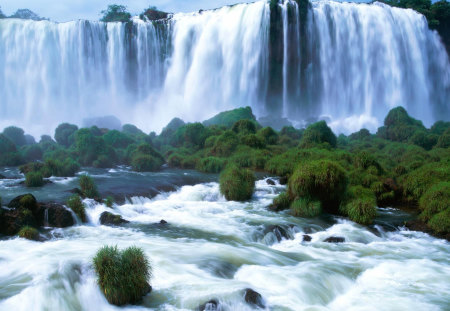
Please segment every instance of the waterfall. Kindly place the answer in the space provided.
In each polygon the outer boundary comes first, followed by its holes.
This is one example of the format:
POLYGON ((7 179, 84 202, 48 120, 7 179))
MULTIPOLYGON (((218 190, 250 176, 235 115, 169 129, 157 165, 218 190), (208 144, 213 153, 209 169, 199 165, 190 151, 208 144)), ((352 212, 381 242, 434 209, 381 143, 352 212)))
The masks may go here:
POLYGON ((85 21, 62 23, 8 19, 0 20, 0 128, 15 124, 34 134, 51 133, 60 122, 80 123, 87 117, 115 115, 124 123, 133 123, 146 131, 161 129, 171 118, 178 116, 187 121, 196 121, 208 118, 220 111, 250 105, 257 116, 284 116, 297 123, 325 118, 336 130, 347 132, 366 127, 372 130, 379 126, 390 108, 400 105, 429 126, 437 119, 450 119, 450 67, 448 57, 437 33, 428 29, 425 18, 414 11, 394 8, 379 3, 369 4, 341 3, 329 1, 312 2, 288 0, 281 1, 274 9, 264 0, 249 4, 240 4, 215 10, 177 14, 166 20, 148 23, 133 17, 132 23, 108 23, 85 21))

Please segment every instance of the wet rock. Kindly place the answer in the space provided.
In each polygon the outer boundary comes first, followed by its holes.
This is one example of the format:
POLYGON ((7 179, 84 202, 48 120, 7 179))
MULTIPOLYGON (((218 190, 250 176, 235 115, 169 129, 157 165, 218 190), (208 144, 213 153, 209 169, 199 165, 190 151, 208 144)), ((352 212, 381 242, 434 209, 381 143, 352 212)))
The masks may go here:
POLYGON ((100 223, 103 225, 113 225, 117 226, 123 224, 128 223, 130 222, 124 219, 119 215, 116 215, 106 211, 102 213, 100 217, 100 223))
POLYGON ((268 185, 275 185, 276 184, 274 180, 270 179, 267 179, 266 182, 268 185))
POLYGON ((7 179, 4 175, 0 174, 0 180, 3 179, 7 179))
POLYGON ((341 243, 345 242, 345 238, 343 237, 338 237, 332 236, 327 238, 323 241, 325 242, 330 243, 341 243))
POLYGON ((278 242, 280 242, 283 238, 286 239, 290 239, 290 236, 286 230, 282 227, 278 225, 272 225, 268 227, 267 228, 264 233, 267 234, 271 232, 274 234, 278 242))
POLYGON ((11 209, 27 209, 31 211, 34 215, 36 213, 38 209, 38 205, 35 197, 31 194, 25 194, 16 197, 9 202, 8 207, 11 209))
POLYGON ((199 268, 208 272, 215 276, 226 279, 232 279, 234 276, 239 267, 233 264, 220 259, 208 257, 199 262, 198 264, 199 268))
POLYGON ((201 305, 196 309, 199 311, 219 311, 221 310, 220 305, 218 301, 214 299, 211 300, 201 305))
POLYGON ((38 220, 44 226, 54 227, 59 228, 64 228, 72 226, 76 223, 75 222, 71 210, 70 212, 67 208, 60 204, 54 203, 40 204, 40 212, 43 218, 38 220))
POLYGON ((307 234, 303 235, 303 241, 306 242, 310 242, 312 239, 313 238, 309 235, 305 235, 307 234))
POLYGON ((288 182, 288 178, 285 176, 284 176, 279 179, 279 183, 282 185, 286 185, 288 182))
POLYGON ((246 290, 245 288, 244 298, 247 303, 264 309, 266 307, 263 299, 261 295, 257 292, 249 288, 247 288, 246 290))
POLYGON ((31 211, 23 208, 7 210, 0 207, 0 233, 6 235, 10 236, 11 235, 15 235, 19 232, 22 227, 26 226, 37 227, 36 221, 31 211))
POLYGON ((168 222, 163 219, 158 223, 162 225, 168 224, 168 222))

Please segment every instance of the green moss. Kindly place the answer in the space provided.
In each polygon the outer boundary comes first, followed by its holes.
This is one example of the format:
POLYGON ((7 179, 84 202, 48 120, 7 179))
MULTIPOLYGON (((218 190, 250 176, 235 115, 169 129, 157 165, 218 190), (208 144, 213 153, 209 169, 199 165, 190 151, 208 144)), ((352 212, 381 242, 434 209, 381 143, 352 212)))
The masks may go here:
POLYGON ((79 178, 79 182, 80 188, 84 196, 88 198, 98 198, 99 194, 96 186, 95 183, 91 177, 87 175, 81 175, 79 178))
POLYGON ((296 169, 289 181, 289 193, 292 198, 308 198, 314 201, 320 201, 324 210, 331 211, 337 209, 346 190, 348 181, 345 172, 341 166, 335 162, 327 160, 318 160, 300 164, 296 169))
POLYGON ((45 184, 44 181, 42 174, 39 172, 30 172, 26 174, 25 183, 26 186, 29 187, 41 187, 45 184))
POLYGON ((222 173, 219 178, 220 188, 220 192, 224 195, 227 200, 240 201, 244 201, 248 200, 252 197, 255 186, 255 177, 253 173, 249 170, 245 169, 241 169, 234 165, 229 165, 222 173))
POLYGON ((446 207, 448 208, 441 212, 437 214, 436 214, 432 217, 428 223, 428 224, 435 232, 443 234, 448 233, 450 233, 450 207, 446 207))
POLYGON ((151 278, 151 268, 149 260, 141 248, 131 247, 123 251, 119 251, 116 247, 105 246, 99 250, 93 260, 96 273, 98 277, 98 283, 107 300, 112 304, 119 305, 124 305, 130 303, 138 303, 149 290, 148 280, 151 278))
POLYGON ((422 211, 421 218, 426 221, 432 218, 436 214, 441 212, 446 209, 450 206, 450 181, 441 182, 434 185, 428 189, 426 191, 421 197, 419 201, 419 206, 422 211))
POLYGON ((40 237, 38 230, 32 227, 28 226, 23 226, 25 227, 22 227, 18 234, 19 237, 24 238, 29 240, 38 241, 40 237))
POLYGON ((303 134, 300 145, 303 148, 308 148, 313 146, 317 144, 328 143, 332 148, 336 147, 337 143, 337 139, 335 135, 332 131, 327 125, 325 121, 321 121, 311 125, 307 127, 303 134))
POLYGON ((75 213, 80 220, 84 223, 87 221, 85 206, 82 201, 80 197, 78 195, 74 195, 69 198, 67 202, 67 206, 75 213))
POLYGON ((301 217, 309 218, 319 216, 322 212, 322 207, 320 201, 314 200, 312 200, 308 198, 301 198, 292 202, 290 206, 291 212, 294 216, 301 217))

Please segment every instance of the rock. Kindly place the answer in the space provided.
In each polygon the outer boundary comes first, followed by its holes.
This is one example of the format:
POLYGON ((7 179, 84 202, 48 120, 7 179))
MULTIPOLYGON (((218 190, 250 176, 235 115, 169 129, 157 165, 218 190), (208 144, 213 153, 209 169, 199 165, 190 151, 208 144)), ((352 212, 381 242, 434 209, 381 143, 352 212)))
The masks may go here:
POLYGON ((338 237, 332 236, 327 238, 323 241, 325 242, 330 243, 341 243, 345 242, 345 238, 343 237, 338 237))
POLYGON ((219 311, 221 310, 219 302, 217 300, 213 299, 201 305, 196 309, 199 311, 219 311))
POLYGON ((285 229, 278 225, 272 225, 268 227, 267 228, 264 233, 266 234, 270 232, 272 232, 276 237, 279 243, 283 238, 286 239, 290 239, 290 237, 288 233, 285 229))
POLYGON ((116 215, 106 211, 102 213, 100 217, 100 223, 103 225, 113 225, 117 226, 122 224, 129 223, 129 221, 123 219, 120 215, 116 215))
POLYGON ((36 221, 31 211, 23 208, 8 210, 0 208, 0 233, 6 235, 15 235, 19 232, 22 227, 26 226, 35 227, 37 226, 36 221))
POLYGON ((266 182, 268 185, 275 185, 276 184, 274 180, 270 179, 267 179, 266 182))
POLYGON ((288 178, 285 176, 281 177, 280 176, 279 183, 282 185, 286 185, 288 182, 288 178))
POLYGON ((3 179, 7 179, 7 177, 3 176, 5 175, 0 174, 0 180, 3 179))
POLYGON ((264 309, 266 307, 263 299, 261 295, 257 292, 249 288, 247 288, 246 290, 245 288, 244 298, 247 303, 264 309))
POLYGON ((25 194, 16 197, 9 202, 8 207, 12 209, 27 209, 31 211, 34 215, 36 213, 38 209, 38 205, 35 197, 31 194, 25 194))
POLYGON ((162 225, 168 224, 168 222, 163 219, 158 223, 162 225))
POLYGON ((310 242, 312 239, 312 237, 308 235, 304 234, 306 235, 303 235, 303 241, 306 242, 310 242))
POLYGON ((40 204, 40 213, 44 214, 43 215, 41 220, 40 218, 39 221, 44 226, 54 227, 59 228, 64 228, 72 226, 76 223, 75 222, 71 211, 66 208, 62 205, 55 203, 40 204))

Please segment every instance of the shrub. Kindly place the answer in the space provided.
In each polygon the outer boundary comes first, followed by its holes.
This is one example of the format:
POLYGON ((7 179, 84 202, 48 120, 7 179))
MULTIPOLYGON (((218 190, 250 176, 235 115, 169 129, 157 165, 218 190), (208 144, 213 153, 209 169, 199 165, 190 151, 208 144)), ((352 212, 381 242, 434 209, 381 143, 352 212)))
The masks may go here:
POLYGON ((3 154, 15 152, 17 151, 17 149, 14 143, 7 137, 3 134, 0 134, 0 154, 4 155, 3 154))
POLYGON ((18 236, 29 240, 38 241, 40 237, 38 230, 32 227, 28 226, 24 226, 18 233, 18 236))
POLYGON ((256 127, 255 122, 252 121, 247 119, 242 119, 244 120, 240 120, 234 123, 231 130, 238 134, 255 134, 256 132, 256 127))
POLYGON ((278 135, 271 127, 266 127, 261 129, 257 132, 257 136, 259 136, 266 144, 273 145, 277 143, 278 135))
POLYGON ((384 121, 384 127, 378 128, 377 136, 384 138, 388 140, 401 142, 405 142, 412 137, 417 130, 425 130, 425 128, 421 122, 409 116, 405 109, 402 107, 397 107, 390 110, 384 121))
POLYGON ((332 131, 327 125, 325 121, 321 121, 313 124, 307 127, 303 134, 300 144, 301 148, 308 148, 313 146, 316 144, 328 143, 332 147, 336 147, 337 143, 337 139, 335 135, 332 131))
POLYGON ((42 170, 43 174, 47 177, 53 176, 60 177, 71 177, 75 176, 76 172, 78 172, 80 168, 79 164, 71 158, 67 158, 62 161, 59 160, 47 159, 44 166, 42 170))
POLYGON ((448 233, 450 233, 450 207, 446 207, 448 208, 436 214, 432 217, 428 223, 428 224, 435 232, 443 234, 448 233))
POLYGON ((290 206, 291 212, 294 216, 298 217, 302 217, 309 218, 319 216, 322 212, 322 207, 320 201, 311 200, 308 198, 301 198, 292 202, 290 206))
POLYGON ((34 145, 30 145, 24 146, 20 150, 22 154, 25 161, 33 161, 42 159, 43 154, 42 150, 39 145, 35 144, 34 145))
POLYGON ((431 150, 434 145, 436 145, 436 144, 438 140, 438 136, 434 134, 427 133, 426 131, 422 130, 418 130, 409 138, 409 142, 425 149, 426 150, 431 150))
POLYGON ((430 130, 430 132, 439 136, 443 134, 449 127, 450 129, 450 122, 438 121, 435 123, 434 123, 430 130))
POLYGON ((114 198, 112 196, 108 196, 105 200, 105 204, 107 207, 112 208, 114 203, 114 198))
POLYGON ((112 131, 108 131, 104 136, 103 134, 103 138, 107 144, 112 146, 115 148, 125 148, 129 146, 130 144, 134 143, 134 140, 126 134, 123 133, 116 130, 110 130, 112 131))
POLYGON ((13 126, 12 126, 5 128, 3 131, 3 135, 6 137, 17 146, 21 146, 26 145, 26 140, 23 129, 13 126))
POLYGON ((196 165, 196 169, 203 172, 210 173, 217 173, 221 172, 225 165, 225 160, 221 158, 213 157, 208 157, 206 158, 200 159, 196 165))
POLYGON ((429 188, 421 197, 419 201, 419 206, 422 211, 421 217, 426 221, 432 218, 433 215, 443 211, 450 206, 450 181, 444 181, 436 184, 429 188))
POLYGON ((308 198, 313 201, 320 201, 324 210, 335 210, 339 205, 347 186, 347 177, 342 167, 335 162, 327 160, 317 160, 314 161, 303 163, 298 166, 289 180, 289 193, 292 198, 308 198))
POLYGON ((292 126, 285 126, 281 129, 280 133, 280 137, 281 136, 285 135, 294 140, 300 140, 303 134, 303 131, 297 129, 292 126))
POLYGON ((205 141, 208 136, 208 132, 206 128, 200 123, 191 123, 193 124, 189 124, 185 125, 183 141, 189 145, 197 146, 198 147, 202 148, 204 145, 205 141))
POLYGON ((346 202, 341 205, 341 212, 349 217, 351 220, 361 224, 367 225, 372 223, 374 218, 376 217, 376 201, 374 193, 370 190, 364 188, 360 186, 355 186, 349 188, 346 202))
POLYGON ((30 172, 26 174, 25 185, 28 187, 42 187, 44 184, 44 182, 42 174, 39 172, 30 172))
POLYGON ((59 126, 55 129, 55 133, 54 137, 57 143, 64 146, 68 147, 73 144, 75 140, 74 138, 74 134, 78 129, 79 128, 75 125, 67 123, 65 123, 58 125, 59 126))
POLYGON ((222 173, 219 178, 220 188, 220 192, 224 195, 227 200, 242 201, 249 200, 252 196, 255 186, 255 176, 250 170, 246 169, 241 169, 234 165, 229 165, 222 173))
POLYGON ((291 201, 287 192, 283 192, 273 199, 272 208, 277 211, 288 209, 290 205, 291 201))
POLYGON ((450 146, 450 128, 443 133, 443 134, 439 136, 437 143, 435 146, 437 148, 449 148, 450 146))
POLYGON ((101 155, 92 163, 93 167, 100 168, 109 168, 113 166, 114 164, 111 158, 108 157, 104 155, 101 155))
POLYGON ((79 183, 81 191, 85 197, 90 198, 98 198, 99 194, 96 186, 93 180, 90 176, 86 175, 81 175, 79 178, 79 183))
POLYGON ((99 250, 93 260, 96 273, 98 277, 98 283, 105 296, 110 303, 118 306, 130 303, 136 303, 140 301, 151 289, 148 281, 151 277, 151 268, 149 260, 141 248, 131 247, 123 251, 119 251, 116 247, 105 246, 99 250))
POLYGON ((139 172, 149 172, 156 171, 160 169, 162 164, 161 161, 150 155, 146 155, 138 154, 137 155, 133 157, 131 164, 133 170, 139 172))
POLYGON ((83 223, 87 221, 85 206, 82 201, 80 197, 78 195, 74 195, 69 198, 67 202, 67 206, 72 210, 83 223))
POLYGON ((218 137, 212 149, 212 153, 215 155, 222 157, 226 157, 230 155, 236 148, 239 142, 237 136, 234 132, 230 131, 225 131, 223 134, 218 137))

